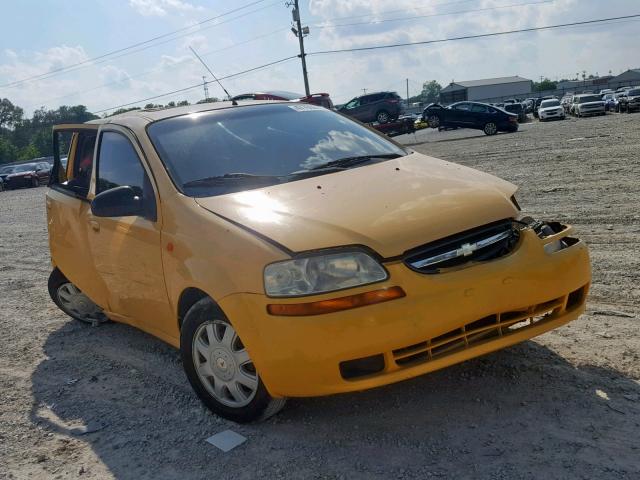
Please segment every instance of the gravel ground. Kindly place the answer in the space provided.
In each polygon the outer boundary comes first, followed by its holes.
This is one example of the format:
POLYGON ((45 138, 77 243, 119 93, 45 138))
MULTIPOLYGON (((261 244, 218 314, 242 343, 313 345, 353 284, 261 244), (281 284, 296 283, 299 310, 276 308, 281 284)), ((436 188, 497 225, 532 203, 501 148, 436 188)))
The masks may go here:
POLYGON ((313 399, 292 400, 281 414, 261 424, 239 426, 213 416, 201 406, 186 381, 177 352, 163 343, 126 325, 112 324, 90 328, 67 318, 49 300, 46 288, 49 264, 44 206, 45 188, 0 192, 0 478, 174 479, 337 478, 351 479, 440 478, 475 479, 640 478, 640 344, 638 332, 640 277, 638 270, 640 247, 640 115, 610 115, 603 117, 524 125, 518 133, 487 137, 475 131, 425 132, 398 138, 419 151, 496 174, 521 186, 518 198, 528 215, 571 222, 591 247, 594 272, 588 313, 573 323, 518 346, 426 376, 368 392, 313 399), (205 443, 205 438, 228 427, 248 437, 247 443, 226 454, 205 443))

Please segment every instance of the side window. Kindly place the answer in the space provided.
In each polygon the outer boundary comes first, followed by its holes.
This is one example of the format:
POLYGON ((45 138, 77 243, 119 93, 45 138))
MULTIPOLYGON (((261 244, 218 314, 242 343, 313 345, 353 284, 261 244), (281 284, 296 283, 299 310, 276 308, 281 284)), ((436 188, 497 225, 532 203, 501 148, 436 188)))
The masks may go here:
POLYGON ((346 104, 345 108, 350 109, 360 106, 360 100, 359 98, 355 98, 346 104))
POLYGON ((94 159, 94 148, 97 134, 93 131, 81 131, 72 133, 67 131, 57 132, 57 143, 59 150, 58 154, 59 162, 57 166, 54 161, 52 172, 51 184, 70 191, 75 195, 79 197, 87 197, 90 185, 94 159), (63 157, 62 152, 67 152, 68 157, 63 157))
POLYGON ((472 104, 471 109, 472 112, 477 113, 487 113, 487 108, 485 105, 477 104, 472 104))
POLYGON ((103 132, 100 140, 97 167, 96 194, 121 186, 128 186, 133 188, 137 195, 142 197, 146 213, 145 217, 152 220, 156 220, 156 212, 155 197, 152 186, 135 149, 127 137, 118 132, 103 132))
POLYGON ((460 111, 469 111, 470 109, 470 104, 468 103, 461 103, 454 106, 454 109, 460 111))

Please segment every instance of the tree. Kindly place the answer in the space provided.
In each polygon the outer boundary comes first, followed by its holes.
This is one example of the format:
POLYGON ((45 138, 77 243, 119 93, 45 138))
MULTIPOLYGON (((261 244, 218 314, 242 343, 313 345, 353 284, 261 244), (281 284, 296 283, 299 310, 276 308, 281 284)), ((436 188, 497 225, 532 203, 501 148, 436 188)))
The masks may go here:
POLYGON ((541 82, 533 82, 534 91, 539 92, 550 90, 555 90, 557 87, 557 83, 552 81, 548 78, 544 78, 541 82))
POLYGON ((12 162, 16 160, 18 155, 18 151, 16 147, 9 141, 9 139, 1 135, 0 136, 0 164, 12 162))
POLYGON ((442 88, 440 84, 436 80, 432 80, 428 82, 424 82, 423 87, 421 94, 422 100, 425 103, 433 103, 438 101, 440 92, 442 88))
POLYGON ((0 129, 5 128, 10 128, 22 120, 23 113, 23 109, 12 104, 10 100, 6 98, 2 98, 0 101, 0 129))

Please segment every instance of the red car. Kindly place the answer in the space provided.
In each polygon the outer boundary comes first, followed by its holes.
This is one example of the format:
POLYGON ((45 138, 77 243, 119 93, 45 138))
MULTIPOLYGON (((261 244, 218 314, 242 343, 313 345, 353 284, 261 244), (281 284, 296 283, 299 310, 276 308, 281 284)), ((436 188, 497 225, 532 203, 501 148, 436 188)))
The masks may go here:
POLYGON ((11 172, 6 175, 4 179, 6 189, 13 189, 23 187, 36 187, 48 184, 51 168, 51 166, 46 162, 36 162, 16 165, 12 168, 11 172))
POLYGON ((306 96, 292 92, 280 91, 270 91, 268 92, 261 92, 247 93, 235 96, 231 99, 236 101, 245 100, 280 100, 299 101, 324 107, 332 110, 334 107, 333 103, 328 93, 317 93, 306 96))

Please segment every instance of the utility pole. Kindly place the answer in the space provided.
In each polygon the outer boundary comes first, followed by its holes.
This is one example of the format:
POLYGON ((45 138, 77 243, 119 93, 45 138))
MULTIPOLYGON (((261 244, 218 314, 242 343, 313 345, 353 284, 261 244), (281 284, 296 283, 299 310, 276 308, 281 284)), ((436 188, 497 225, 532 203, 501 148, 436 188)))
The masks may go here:
POLYGON ((303 76, 305 88, 305 93, 308 97, 310 93, 306 63, 306 55, 304 49, 304 36, 309 35, 309 26, 302 27, 298 0, 294 0, 286 5, 290 6, 293 5, 292 17, 295 24, 291 30, 297 38, 298 37, 300 49, 300 55, 302 66, 303 76))
POLYGON ((407 104, 407 108, 409 105, 409 80, 407 77, 406 82, 406 92, 407 104))
POLYGON ((208 85, 206 81, 206 76, 203 76, 202 75, 205 100, 209 100, 209 94, 208 85))
POLYGON ((363 94, 366 95, 366 93, 367 89, 365 88, 361 89, 363 90, 363 94))

